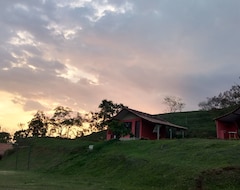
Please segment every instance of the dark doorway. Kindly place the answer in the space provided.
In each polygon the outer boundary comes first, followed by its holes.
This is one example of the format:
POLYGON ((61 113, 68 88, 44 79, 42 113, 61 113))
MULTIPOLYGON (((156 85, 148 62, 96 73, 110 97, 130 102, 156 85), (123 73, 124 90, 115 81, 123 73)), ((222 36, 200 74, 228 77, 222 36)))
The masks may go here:
POLYGON ((140 121, 135 121, 135 134, 134 134, 136 138, 139 138, 140 136, 140 121))

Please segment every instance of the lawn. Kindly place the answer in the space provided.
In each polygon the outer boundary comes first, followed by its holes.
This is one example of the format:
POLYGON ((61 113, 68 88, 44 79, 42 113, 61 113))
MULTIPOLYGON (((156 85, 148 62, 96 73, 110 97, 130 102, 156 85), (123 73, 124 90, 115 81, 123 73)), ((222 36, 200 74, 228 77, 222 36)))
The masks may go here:
POLYGON ((4 189, 5 190, 9 189, 22 190, 40 190, 44 189, 51 190, 60 190, 58 189, 67 190, 75 190, 82 189, 86 190, 105 189, 104 184, 96 179, 92 182, 87 179, 81 178, 78 176, 71 176, 52 174, 38 172, 26 171, 0 171, 0 189, 4 189))
POLYGON ((240 141, 227 141, 212 139, 185 139, 163 140, 158 141, 142 140, 121 142, 119 141, 104 141, 96 142, 78 139, 76 140, 68 140, 49 138, 40 138, 38 139, 28 139, 27 143, 31 148, 24 148, 10 152, 0 163, 0 183, 3 189, 87 189, 107 189, 118 190, 123 189, 130 190, 153 189, 151 190, 186 189, 240 189, 240 166, 239 162, 240 148, 240 141), (87 149, 90 144, 95 146, 92 151, 87 149), (18 166, 16 171, 16 157, 18 160, 18 166), (28 157, 30 159, 28 168, 28 157))

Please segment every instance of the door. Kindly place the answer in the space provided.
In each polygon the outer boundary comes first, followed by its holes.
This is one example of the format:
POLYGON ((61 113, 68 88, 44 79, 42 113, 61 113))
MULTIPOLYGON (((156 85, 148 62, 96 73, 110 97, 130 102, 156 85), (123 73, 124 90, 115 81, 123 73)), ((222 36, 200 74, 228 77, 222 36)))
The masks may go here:
POLYGON ((135 134, 134 134, 136 138, 140 138, 140 121, 135 121, 135 134))

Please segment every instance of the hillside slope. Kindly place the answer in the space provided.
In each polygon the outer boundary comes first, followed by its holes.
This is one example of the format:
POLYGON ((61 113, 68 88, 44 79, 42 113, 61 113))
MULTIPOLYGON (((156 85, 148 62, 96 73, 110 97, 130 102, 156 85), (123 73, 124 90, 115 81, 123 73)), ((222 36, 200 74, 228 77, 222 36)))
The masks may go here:
POLYGON ((72 189, 81 187, 83 189, 127 189, 131 190, 151 189, 155 190, 162 189, 200 189, 202 188, 215 189, 223 188, 240 189, 240 165, 238 160, 240 152, 240 141, 229 141, 198 139, 183 139, 152 141, 145 140, 129 141, 124 142, 118 141, 99 142, 87 141, 79 139, 75 140, 70 140, 47 138, 28 139, 25 147, 19 148, 18 152, 12 152, 0 162, 0 170, 12 170, 32 172, 42 174, 46 179, 45 184, 52 184, 47 179, 59 180, 58 184, 64 179, 66 183, 73 184, 72 189), (92 152, 88 148, 89 145, 94 145, 92 152))
POLYGON ((194 138, 216 138, 216 128, 214 119, 229 112, 233 110, 235 108, 229 108, 227 109, 218 110, 204 111, 197 111, 183 112, 169 113, 161 114, 157 115, 158 117, 166 119, 168 121, 178 125, 184 126, 188 128, 187 135, 187 137, 194 138))

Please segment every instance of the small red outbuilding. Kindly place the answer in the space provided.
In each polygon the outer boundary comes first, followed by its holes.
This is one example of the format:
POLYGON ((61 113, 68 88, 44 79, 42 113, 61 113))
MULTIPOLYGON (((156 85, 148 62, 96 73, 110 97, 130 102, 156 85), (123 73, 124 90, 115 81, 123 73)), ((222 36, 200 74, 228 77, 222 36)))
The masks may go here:
POLYGON ((217 136, 218 139, 239 139, 239 135, 240 119, 240 107, 238 107, 238 108, 229 113, 219 117, 215 119, 217 136))
MULTIPOLYGON (((170 139, 175 137, 178 136, 184 137, 184 134, 187 129, 186 127, 179 126, 171 123, 154 115, 149 114, 145 113, 135 110, 127 108, 123 108, 113 119, 126 124, 126 127, 129 127, 131 130, 131 132, 136 139, 147 139, 154 140, 162 138, 170 138, 170 139)), ((107 130, 107 140, 114 139, 114 135, 111 130, 107 130)), ((130 136, 127 136, 123 138, 130 138, 130 136)))

